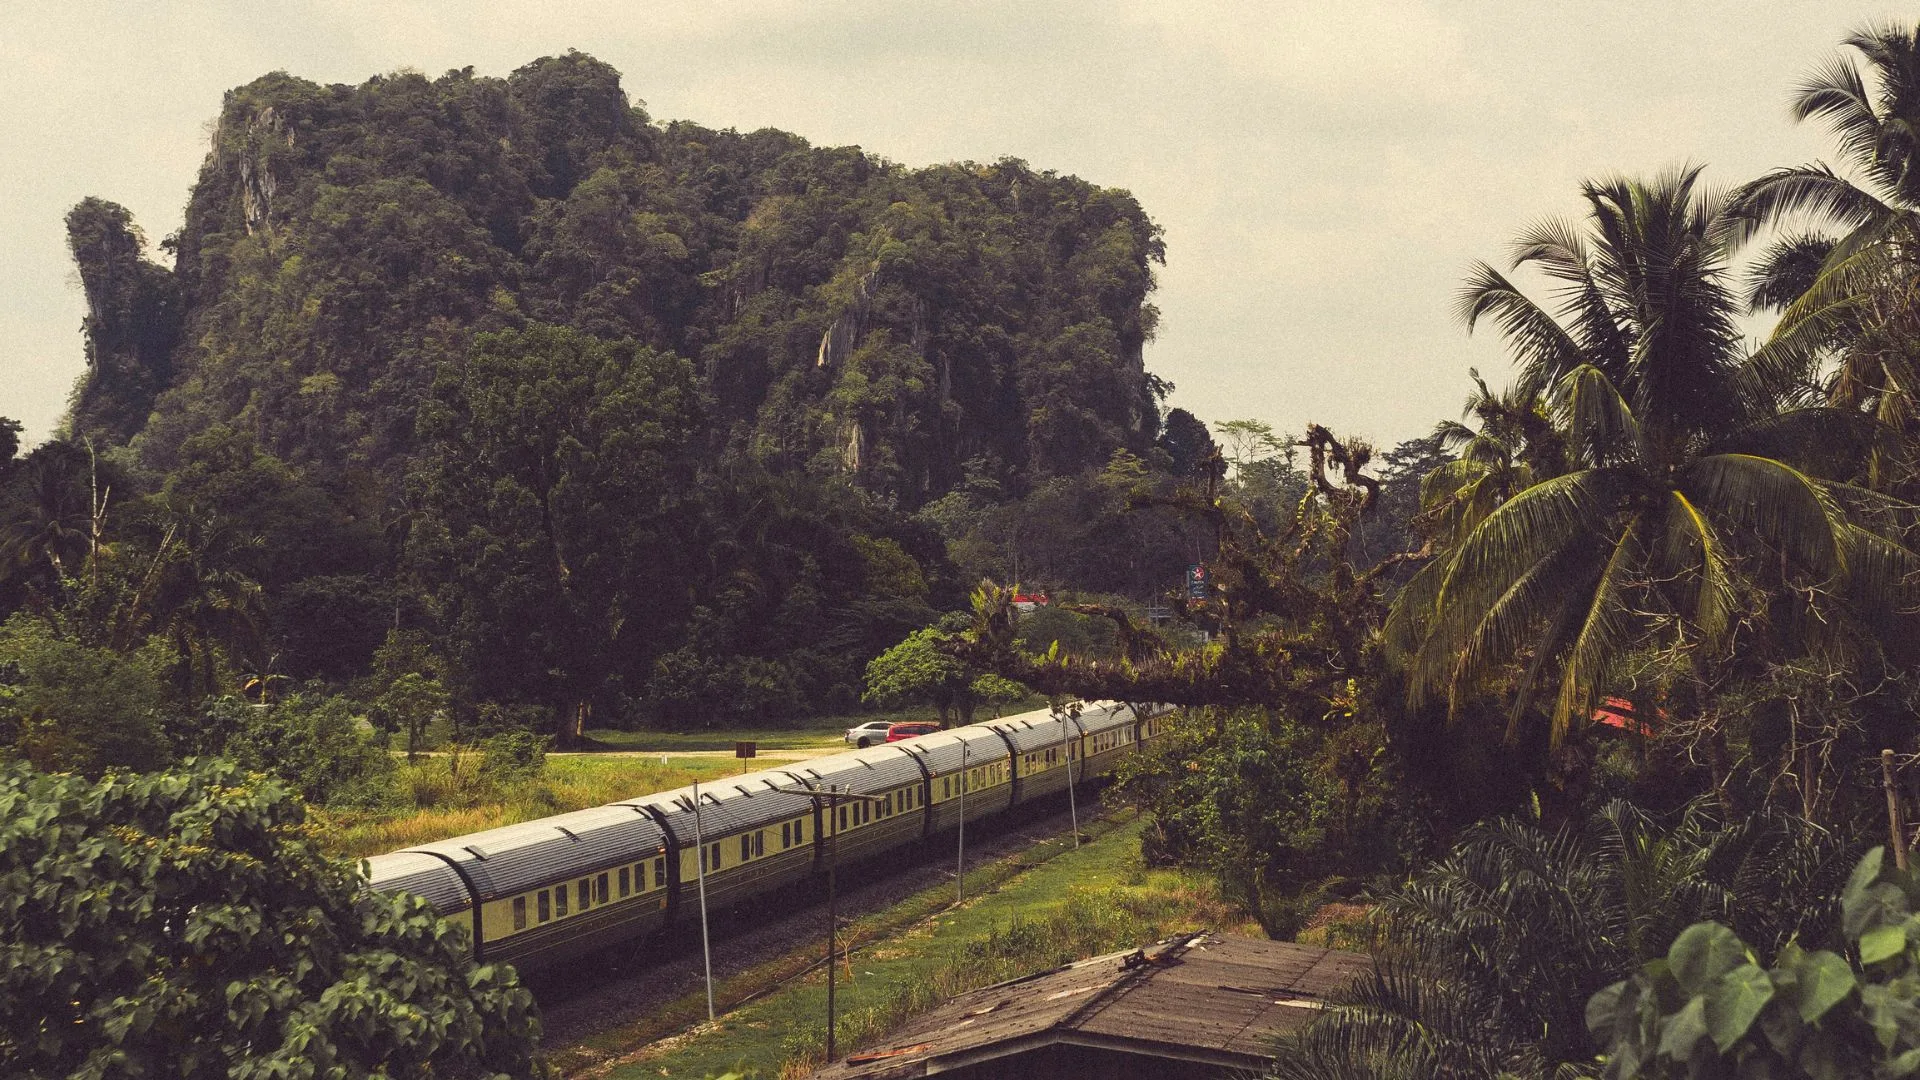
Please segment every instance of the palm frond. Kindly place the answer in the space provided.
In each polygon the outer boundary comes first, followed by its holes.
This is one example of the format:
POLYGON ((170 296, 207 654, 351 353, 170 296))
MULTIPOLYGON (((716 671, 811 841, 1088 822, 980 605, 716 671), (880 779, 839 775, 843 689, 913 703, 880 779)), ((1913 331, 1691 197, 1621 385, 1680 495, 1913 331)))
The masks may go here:
POLYGON ((1567 375, 1556 390, 1562 427, 1580 459, 1591 465, 1602 465, 1636 456, 1641 450, 1641 430, 1633 411, 1604 372, 1592 365, 1583 365, 1567 375))
POLYGON ((1678 486, 1693 503, 1713 519, 1736 523, 1778 548, 1809 571, 1836 578, 1846 573, 1845 515, 1830 493, 1818 481, 1778 459, 1738 453, 1719 453, 1700 458, 1681 472, 1678 486))
POLYGON ((1643 515, 1635 514, 1621 531, 1598 582, 1582 626, 1564 665, 1559 693, 1551 723, 1551 738, 1556 746, 1564 739, 1576 716, 1584 721, 1592 712, 1612 667, 1632 630, 1632 620, 1625 594, 1629 582, 1640 575, 1646 560, 1642 532, 1643 515))
POLYGON ((1579 345, 1555 319, 1512 285, 1501 273, 1485 263, 1475 263, 1457 297, 1455 312, 1471 333, 1481 319, 1491 317, 1521 362, 1521 383, 1537 388, 1548 385, 1582 361, 1579 345))

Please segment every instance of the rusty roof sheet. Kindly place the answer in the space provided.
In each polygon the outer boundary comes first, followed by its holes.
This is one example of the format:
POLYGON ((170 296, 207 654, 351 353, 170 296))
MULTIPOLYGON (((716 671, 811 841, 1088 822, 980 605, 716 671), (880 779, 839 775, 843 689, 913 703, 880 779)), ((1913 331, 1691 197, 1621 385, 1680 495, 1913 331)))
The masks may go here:
POLYGON ((1153 1056, 1210 1062, 1229 1067, 1258 1069, 1271 1058, 1274 1039, 1304 1026, 1330 997, 1372 966, 1367 956, 1301 945, 1203 933, 1183 935, 1132 953, 1116 953, 962 995, 906 1024, 879 1046, 856 1053, 813 1074, 817 1080, 907 1080, 1060 1042, 1109 1047, 1153 1056))

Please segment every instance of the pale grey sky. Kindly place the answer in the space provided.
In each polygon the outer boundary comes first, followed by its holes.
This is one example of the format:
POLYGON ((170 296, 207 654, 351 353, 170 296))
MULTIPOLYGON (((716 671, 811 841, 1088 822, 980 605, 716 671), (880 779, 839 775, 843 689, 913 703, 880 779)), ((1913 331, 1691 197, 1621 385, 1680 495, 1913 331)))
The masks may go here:
POLYGON ((1288 0, 1266 3, 1033 0, 550 2, 40 2, 13 0, 0 32, 0 411, 24 421, 32 441, 48 435, 82 366, 81 299, 64 246, 63 213, 87 194, 124 203, 154 241, 176 229, 223 92, 276 68, 321 82, 355 82, 402 67, 433 75, 468 64, 491 76, 571 46, 610 62, 655 118, 797 132, 818 145, 853 144, 907 165, 1009 156, 1133 192, 1166 232, 1169 256, 1155 299, 1164 315, 1147 363, 1179 386, 1172 400, 1211 421, 1254 417, 1295 432, 1310 420, 1385 442, 1417 434, 1458 410, 1470 365, 1500 377, 1507 362, 1490 333, 1470 340, 1449 316, 1451 297, 1469 260, 1504 258, 1506 241, 1536 217, 1578 211, 1577 182, 1590 175, 1704 161, 1711 181, 1730 186, 1768 167, 1829 156, 1820 132, 1791 124, 1784 108, 1791 84, 1857 24, 1892 17, 1912 24, 1916 11, 1838 2, 1683 0, 1288 0))

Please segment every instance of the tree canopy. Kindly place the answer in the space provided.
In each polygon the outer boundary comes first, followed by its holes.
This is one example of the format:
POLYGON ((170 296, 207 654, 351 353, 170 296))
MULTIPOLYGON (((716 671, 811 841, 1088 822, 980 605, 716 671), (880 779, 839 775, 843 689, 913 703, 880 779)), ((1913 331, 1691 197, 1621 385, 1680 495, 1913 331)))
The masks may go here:
POLYGON ((535 1050, 539 1028, 530 997, 509 969, 473 965, 466 929, 440 919, 422 898, 371 893, 352 866, 320 855, 300 804, 281 785, 223 764, 189 764, 178 771, 88 779, 10 766, 0 776, 0 1027, 0 1069, 24 1080, 89 1075, 172 1077, 481 1075, 516 1078, 544 1074, 535 1050))

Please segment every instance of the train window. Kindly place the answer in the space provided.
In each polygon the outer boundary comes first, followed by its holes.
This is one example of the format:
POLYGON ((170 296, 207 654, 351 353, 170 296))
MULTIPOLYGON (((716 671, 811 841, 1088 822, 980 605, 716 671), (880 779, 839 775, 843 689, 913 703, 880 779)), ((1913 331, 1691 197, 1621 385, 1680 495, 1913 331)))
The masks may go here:
POLYGON ((847 821, 848 815, 846 806, 843 804, 837 808, 837 815, 836 828, 844 831, 847 827, 847 821))
POLYGON ((595 899, 597 903, 606 903, 609 898, 609 881, 608 874, 603 872, 595 878, 595 899))
POLYGON ((578 881, 579 909, 584 912, 590 908, 594 901, 592 883, 589 879, 583 878, 578 881))
POLYGON ((618 895, 623 898, 630 894, 630 869, 624 866, 618 870, 618 895))
POLYGON ((569 887, 563 884, 554 888, 555 900, 555 917, 565 917, 568 913, 568 899, 569 887))
POLYGON ((723 867, 722 846, 719 842, 715 842, 711 846, 712 869, 716 871, 723 867))
POLYGON ((754 837, 754 855, 757 857, 764 855, 765 839, 765 830, 756 830, 754 837))
POLYGON ((537 895, 537 913, 538 921, 543 923, 551 919, 550 896, 548 890, 540 890, 537 895))
POLYGON ((513 898, 512 905, 513 929, 517 931, 526 929, 527 920, 527 911, 526 898, 522 896, 513 898))
POLYGON ((665 886, 666 882, 666 863, 664 858, 656 858, 654 861, 654 888, 661 888, 665 886))
POLYGON ((752 837, 747 834, 741 834, 740 841, 741 853, 740 857, 743 862, 752 857, 752 837))
POLYGON ((782 833, 781 846, 783 850, 791 845, 791 823, 782 823, 781 829, 782 833))

